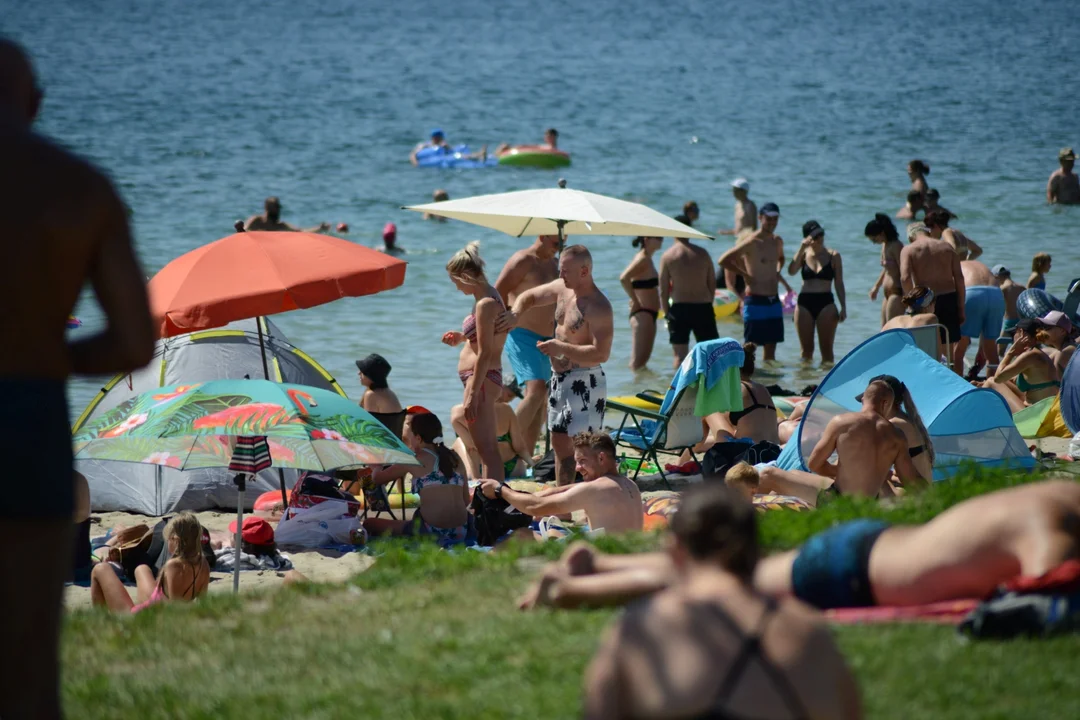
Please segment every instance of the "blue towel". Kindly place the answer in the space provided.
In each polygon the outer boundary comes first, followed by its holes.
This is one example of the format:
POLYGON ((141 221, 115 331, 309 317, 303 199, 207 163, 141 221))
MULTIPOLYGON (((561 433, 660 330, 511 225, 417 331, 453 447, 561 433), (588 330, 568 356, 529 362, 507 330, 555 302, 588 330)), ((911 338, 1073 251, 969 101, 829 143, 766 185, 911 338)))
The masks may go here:
POLYGON ((700 378, 704 377, 704 391, 712 388, 731 367, 742 367, 744 360, 744 354, 741 343, 729 337, 697 343, 680 366, 673 379, 660 410, 664 414, 670 412, 676 397, 687 387, 693 386, 700 378))

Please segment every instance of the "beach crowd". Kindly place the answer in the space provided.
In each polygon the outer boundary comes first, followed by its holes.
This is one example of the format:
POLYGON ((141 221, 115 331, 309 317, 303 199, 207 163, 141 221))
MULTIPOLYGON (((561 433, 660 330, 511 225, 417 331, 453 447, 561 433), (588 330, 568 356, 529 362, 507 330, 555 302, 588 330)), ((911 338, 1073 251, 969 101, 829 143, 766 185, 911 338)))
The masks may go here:
MULTIPOLYGON (((1080 487, 1070 483, 1040 483, 974 498, 922 526, 901 528, 868 519, 833 527, 793 552, 761 558, 752 496, 769 492, 796 498, 810 507, 829 494, 887 498, 927 487, 932 480, 935 449, 903 378, 883 374, 870 380, 858 398, 860 409, 832 417, 808 458, 809 472, 780 469, 776 464, 739 462, 685 494, 671 524, 671 548, 663 553, 615 557, 576 543, 528 590, 521 606, 593 607, 650 598, 632 607, 606 636, 587 677, 586 714, 590 717, 859 717, 855 680, 814 610, 880 604, 902 606, 981 596, 1006 579, 1050 571, 1080 550, 1072 520, 1080 510, 1080 487), (662 683, 662 668, 677 662, 685 670, 678 688, 662 683)), ((128 373, 150 362, 155 342, 145 283, 134 252, 125 207, 109 180, 96 168, 30 129, 43 98, 24 50, 0 38, 0 141, 5 151, 2 200, 9 223, 4 275, 10 298, 1 332, 24 349, 4 356, 0 382, 19 416, 5 427, 4 446, 10 467, 35 468, 36 482, 20 484, 0 505, 1 574, 21 580, 0 586, 0 645, 7 660, 0 678, 0 717, 59 718, 57 666, 62 590, 70 572, 73 525, 89 516, 84 484, 74 482, 65 383, 70 374, 128 373), (101 333, 71 341, 65 323, 85 283, 90 283, 108 322, 101 333)), ((443 333, 441 342, 457 349, 462 402, 444 413, 458 438, 449 444, 437 412, 402 401, 390 386, 391 360, 375 353, 356 361, 367 412, 399 422, 400 436, 420 465, 381 466, 342 479, 377 487, 411 478, 421 503, 411 520, 366 519, 370 535, 426 535, 447 546, 466 540, 477 495, 543 523, 583 513, 588 533, 640 531, 644 524, 641 490, 621 471, 616 439, 604 430, 608 396, 605 372, 614 339, 614 308, 594 279, 593 257, 586 246, 542 235, 490 274, 475 242, 455 252, 446 263, 447 278, 469 301, 461 325, 443 333), (555 483, 535 493, 516 489, 505 482, 535 465, 546 426, 555 483)), ((735 243, 717 257, 686 238, 634 237, 635 254, 619 279, 628 299, 634 370, 650 361, 661 316, 666 324, 675 369, 693 360, 694 346, 721 339, 715 314, 718 288, 742 315, 740 409, 706 414, 688 459, 752 442, 783 446, 798 428, 804 406, 781 418, 768 388, 754 379, 755 368, 774 363, 777 344, 785 342, 784 275, 801 277, 793 320, 803 360, 834 364, 834 334, 849 312, 843 257, 826 243, 823 223, 807 218, 791 257, 777 231, 781 207, 751 200, 748 179, 733 180, 733 227, 720 230, 735 243)), ((929 164, 916 158, 907 165, 911 190, 898 213, 873 213, 864 235, 880 249, 881 273, 867 295, 881 299, 881 330, 928 328, 930 356, 1002 396, 1015 412, 1056 394, 1077 341, 1071 317, 1057 309, 1023 320, 1016 305, 1025 289, 1045 289, 1052 258, 1039 252, 1023 285, 1002 265, 984 264, 994 253, 952 226, 959 219, 928 185, 929 164), (978 350, 969 371, 964 362, 971 344, 978 350)), ((162 565, 131 568, 138 596, 133 601, 116 570, 129 538, 118 536, 90 579, 94 603, 126 612, 202 596, 210 582, 205 533, 193 515, 180 512, 160 530, 162 565)), ((1080 204, 1073 150, 1064 148, 1045 192, 1049 203, 1080 204)), ((240 528, 246 553, 274 556, 273 530, 253 517, 240 528)), ((238 224, 244 230, 301 231, 281 219, 281 202, 269 197, 263 213, 238 224)), ((676 219, 690 228, 701 209, 691 200, 676 219)), ((397 254, 397 227, 383 228, 384 251, 397 254)), ((544 140, 554 150, 559 133, 550 128, 544 140)))

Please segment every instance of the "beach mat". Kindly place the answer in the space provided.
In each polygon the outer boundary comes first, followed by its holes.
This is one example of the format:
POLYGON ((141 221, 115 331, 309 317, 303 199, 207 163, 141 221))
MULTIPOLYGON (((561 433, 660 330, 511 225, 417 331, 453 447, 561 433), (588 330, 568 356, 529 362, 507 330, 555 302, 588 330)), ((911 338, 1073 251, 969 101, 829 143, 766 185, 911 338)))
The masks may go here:
POLYGON ((899 607, 893 606, 884 606, 832 609, 825 611, 826 619, 832 623, 846 625, 873 624, 907 622, 921 622, 952 625, 957 625, 973 610, 979 605, 980 601, 972 599, 961 599, 920 605, 899 607))
POLYGON ((1065 438, 1073 437, 1061 413, 1060 394, 1050 398, 1046 398, 1013 414, 1013 421, 1022 437, 1027 438, 1060 437, 1065 438))

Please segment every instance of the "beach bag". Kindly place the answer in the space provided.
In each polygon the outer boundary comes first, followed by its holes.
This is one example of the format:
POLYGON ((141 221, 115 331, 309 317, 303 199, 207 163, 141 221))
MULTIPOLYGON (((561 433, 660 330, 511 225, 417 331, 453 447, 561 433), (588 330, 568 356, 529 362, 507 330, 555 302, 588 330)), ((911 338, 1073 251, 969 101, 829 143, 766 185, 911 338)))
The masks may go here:
POLYGON ((342 508, 341 515, 347 515, 356 516, 360 510, 360 504, 355 497, 339 489, 336 479, 332 476, 313 473, 305 473, 300 476, 291 493, 289 500, 289 506, 284 516, 289 517, 291 511, 302 509, 308 509, 331 500, 345 504, 342 508))
POLYGON ((702 462, 702 471, 705 478, 722 480, 729 469, 740 462, 746 462, 753 465, 775 461, 779 456, 782 449, 774 443, 764 441, 753 444, 745 441, 731 441, 716 444, 705 453, 702 462))
POLYGON ((366 538, 359 520, 354 514, 349 514, 346 501, 325 498, 311 507, 291 510, 280 521, 275 532, 275 541, 281 545, 292 545, 312 548, 363 544, 366 538))
POLYGON ((474 492, 470 507, 473 514, 477 544, 486 547, 494 546, 496 542, 509 532, 521 528, 530 526, 532 522, 532 517, 521 512, 510 506, 508 502, 500 498, 489 499, 477 487, 474 492))

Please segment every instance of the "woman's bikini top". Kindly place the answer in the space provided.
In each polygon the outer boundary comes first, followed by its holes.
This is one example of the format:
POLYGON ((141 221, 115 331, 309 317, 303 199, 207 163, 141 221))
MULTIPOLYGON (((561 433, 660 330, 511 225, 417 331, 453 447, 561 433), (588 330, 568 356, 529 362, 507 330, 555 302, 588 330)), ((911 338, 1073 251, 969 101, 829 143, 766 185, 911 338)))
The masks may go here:
POLYGON ((1021 392, 1025 392, 1060 387, 1061 383, 1056 380, 1042 383, 1030 384, 1022 373, 1019 373, 1016 378, 1016 383, 1017 387, 1021 392))
MULTIPOLYGON (((463 319, 462 328, 462 333, 467 341, 471 343, 475 342, 477 336, 476 321, 475 313, 471 313, 463 319)), ((499 304, 504 311, 505 307, 500 295, 492 296, 499 304)))
POLYGON ((818 280, 831 281, 835 279, 835 273, 830 256, 829 262, 825 264, 815 273, 804 260, 801 272, 801 276, 804 281, 811 280, 818 280))
POLYGON ((732 425, 737 426, 741 419, 757 409, 772 409, 775 413, 775 406, 762 404, 756 398, 753 393, 752 386, 744 380, 742 385, 747 391, 753 401, 753 404, 741 411, 733 412, 729 412, 729 418, 732 425))
POLYGON ((738 716, 723 709, 751 661, 755 657, 789 710, 795 719, 810 718, 809 714, 786 674, 772 662, 762 649, 761 639, 769 621, 776 613, 777 606, 775 600, 769 599, 758 625, 751 634, 745 634, 739 626, 722 610, 715 608, 714 615, 735 634, 742 637, 742 644, 723 681, 710 709, 695 717, 695 720, 738 720, 738 716))
POLYGON ((653 277, 653 278, 634 280, 630 283, 633 289, 647 289, 658 288, 659 284, 659 277, 653 277))

